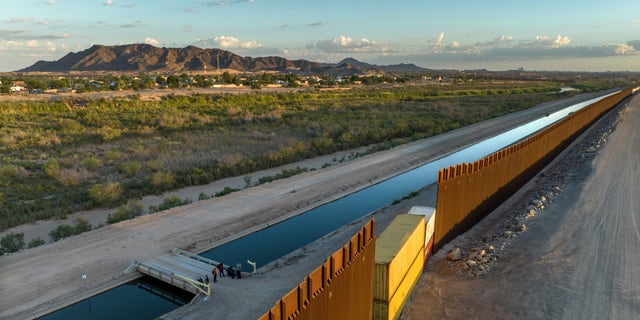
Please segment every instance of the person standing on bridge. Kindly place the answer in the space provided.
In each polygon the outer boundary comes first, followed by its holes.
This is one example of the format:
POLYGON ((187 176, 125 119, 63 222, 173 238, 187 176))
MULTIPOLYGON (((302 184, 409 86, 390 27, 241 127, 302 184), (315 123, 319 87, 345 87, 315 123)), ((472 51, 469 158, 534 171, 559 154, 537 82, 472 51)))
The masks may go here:
POLYGON ((217 266, 218 271, 220 275, 220 277, 225 277, 224 272, 224 267, 222 263, 219 263, 217 266))
POLYGON ((215 284, 217 281, 217 274, 218 272, 216 267, 215 267, 212 269, 213 281, 215 284))
POLYGON ((238 279, 241 279, 241 271, 242 265, 238 262, 237 261, 236 268, 236 274, 238 279))

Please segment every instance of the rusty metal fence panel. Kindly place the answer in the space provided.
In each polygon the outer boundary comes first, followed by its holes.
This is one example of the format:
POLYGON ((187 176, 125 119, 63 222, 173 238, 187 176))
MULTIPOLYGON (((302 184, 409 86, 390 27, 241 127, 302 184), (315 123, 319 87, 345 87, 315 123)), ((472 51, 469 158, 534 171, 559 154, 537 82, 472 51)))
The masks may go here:
POLYGON ((473 163, 466 163, 441 169, 438 175, 437 215, 435 219, 434 252, 456 236, 467 230, 494 209, 528 181, 596 120, 632 93, 634 89, 628 89, 602 99, 568 116, 563 120, 520 142, 496 152, 473 163))
POLYGON ((373 269, 375 254, 375 244, 374 223, 373 218, 340 249, 327 258, 323 264, 308 275, 298 286, 294 288, 281 299, 268 311, 258 319, 263 320, 298 320, 316 319, 320 320, 345 319, 364 319, 368 320, 372 319, 373 301, 373 269))

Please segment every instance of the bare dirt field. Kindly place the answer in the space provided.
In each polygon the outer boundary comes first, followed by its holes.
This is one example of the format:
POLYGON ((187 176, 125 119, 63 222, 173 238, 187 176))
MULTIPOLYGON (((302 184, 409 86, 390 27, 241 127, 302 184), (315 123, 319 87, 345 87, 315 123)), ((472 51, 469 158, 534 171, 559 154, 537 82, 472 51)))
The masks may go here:
POLYGON ((581 140, 576 143, 520 192, 467 233, 458 237, 431 259, 400 319, 640 319, 640 123, 640 96, 636 95, 626 106, 604 118, 581 140), (452 262, 446 254, 456 248, 462 249, 462 259, 452 262), (618 123, 614 131, 609 134, 612 123, 618 123))
MULTIPOLYGON (((460 129, 443 135, 409 144, 320 170, 233 193, 224 197, 207 200, 108 226, 50 244, 0 257, 0 318, 20 319, 37 317, 123 283, 138 276, 135 272, 124 272, 134 260, 146 260, 169 251, 173 247, 192 247, 194 252, 201 252, 285 218, 290 217, 408 170, 469 144, 503 132, 519 124, 533 120, 562 107, 594 97, 591 94, 549 103, 521 112, 460 129), (80 277, 83 273, 94 280, 87 286, 80 277)), ((320 262, 312 266, 300 267, 296 276, 289 272, 287 279, 294 279, 291 288, 320 262)), ((345 240, 328 238, 324 240, 341 246, 345 240)), ((274 302, 283 294, 274 290, 269 298, 274 302)), ((316 261, 322 261, 328 254, 318 251, 316 261)), ((191 313, 192 318, 209 318, 205 314, 191 313)), ((247 309, 258 310, 262 306, 241 306, 247 309)))

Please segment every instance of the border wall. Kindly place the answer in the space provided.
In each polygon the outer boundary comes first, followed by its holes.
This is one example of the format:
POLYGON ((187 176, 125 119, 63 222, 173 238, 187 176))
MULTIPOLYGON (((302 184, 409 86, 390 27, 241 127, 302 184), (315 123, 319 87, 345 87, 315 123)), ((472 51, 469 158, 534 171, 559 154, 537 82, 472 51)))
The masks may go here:
POLYGON ((374 220, 370 220, 348 243, 325 260, 323 264, 308 275, 298 286, 294 288, 275 304, 272 308, 259 318, 259 320, 298 320, 315 319, 322 320, 345 319, 372 319, 373 287, 373 270, 375 254, 374 220))
POLYGON ((634 92, 634 89, 627 89, 602 99, 568 116, 561 121, 518 143, 496 152, 473 163, 461 164, 439 170, 438 182, 437 209, 433 252, 437 251, 445 244, 474 225, 508 198, 546 166, 556 156, 600 117, 634 92))

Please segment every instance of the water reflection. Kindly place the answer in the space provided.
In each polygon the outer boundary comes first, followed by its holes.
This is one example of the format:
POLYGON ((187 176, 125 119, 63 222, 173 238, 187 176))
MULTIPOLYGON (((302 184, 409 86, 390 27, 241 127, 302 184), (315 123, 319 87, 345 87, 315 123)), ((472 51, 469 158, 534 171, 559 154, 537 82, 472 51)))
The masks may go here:
POLYGON ((44 316, 38 319, 45 320, 93 319, 97 320, 128 319, 155 319, 191 301, 193 294, 180 290, 153 278, 145 276, 84 300, 44 316))

